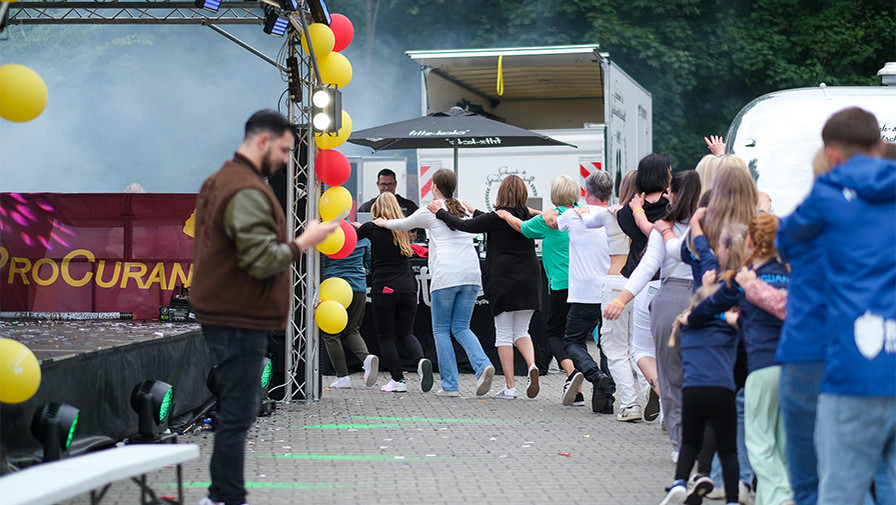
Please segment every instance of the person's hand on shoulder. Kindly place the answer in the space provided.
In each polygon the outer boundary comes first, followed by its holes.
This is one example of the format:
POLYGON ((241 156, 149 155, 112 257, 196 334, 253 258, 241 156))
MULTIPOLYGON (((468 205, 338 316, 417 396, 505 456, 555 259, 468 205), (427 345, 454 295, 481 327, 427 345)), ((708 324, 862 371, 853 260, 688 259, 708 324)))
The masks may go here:
POLYGON ((575 207, 573 210, 580 216, 587 213, 590 213, 590 206, 588 205, 582 205, 584 206, 575 207))
POLYGON ((377 227, 385 228, 387 220, 383 218, 377 218, 372 221, 374 225, 379 226, 377 227))
POLYGON ((638 209, 643 209, 645 198, 645 193, 638 193, 640 194, 635 194, 632 198, 629 203, 629 207, 633 210, 638 209))
POLYGON ((757 279, 755 271, 746 267, 741 267, 741 269, 737 272, 735 276, 735 280, 739 286, 745 289, 747 288, 747 286, 757 279))
POLYGON ((715 270, 708 270, 703 274, 702 281, 702 286, 709 286, 714 285, 717 281, 717 274, 715 270))
POLYGON ((438 210, 442 209, 442 206, 441 201, 437 200, 432 200, 427 206, 427 208, 430 212, 434 214, 438 212, 438 210))
POLYGON ((494 212, 499 216, 497 217, 499 217, 505 221, 509 221, 509 218, 513 216, 505 209, 499 209, 494 212))
POLYGON ((541 215, 547 225, 551 228, 556 229, 558 228, 557 223, 557 219, 559 214, 557 210, 553 208, 553 210, 543 212, 541 215))

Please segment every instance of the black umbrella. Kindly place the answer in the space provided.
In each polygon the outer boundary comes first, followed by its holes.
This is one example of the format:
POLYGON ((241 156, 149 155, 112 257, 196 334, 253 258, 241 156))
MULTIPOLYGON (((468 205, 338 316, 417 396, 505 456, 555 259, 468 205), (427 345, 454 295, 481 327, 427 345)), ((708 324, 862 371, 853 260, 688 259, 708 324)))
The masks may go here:
POLYGON ((423 117, 370 128, 352 133, 348 140, 353 143, 370 147, 376 151, 381 150, 432 148, 454 148, 454 167, 457 172, 458 148, 511 147, 518 146, 563 145, 573 146, 538 133, 489 119, 475 113, 466 111, 458 107, 453 107, 447 111, 433 113, 423 117))

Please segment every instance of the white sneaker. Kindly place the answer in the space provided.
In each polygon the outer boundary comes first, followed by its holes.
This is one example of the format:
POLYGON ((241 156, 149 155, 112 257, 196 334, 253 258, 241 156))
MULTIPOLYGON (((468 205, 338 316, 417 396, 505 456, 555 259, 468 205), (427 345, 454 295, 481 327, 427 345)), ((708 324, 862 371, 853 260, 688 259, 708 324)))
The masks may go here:
POLYGON ((482 396, 486 394, 491 388, 493 379, 495 373, 495 369, 493 365, 488 365, 483 371, 479 377, 477 381, 477 386, 475 392, 476 396, 482 396))
POLYGON ((507 388, 505 387, 495 395, 496 398, 501 399, 517 399, 517 392, 516 388, 507 388))
POLYGON ((442 389, 440 389, 434 393, 436 396, 445 397, 460 397, 460 395, 459 391, 446 391, 442 389))
POLYGON ((526 394, 528 398, 535 398, 538 394, 540 389, 539 384, 539 373, 536 365, 533 364, 528 370, 527 383, 526 394))
POLYGON ((754 495, 750 485, 742 481, 739 481, 738 486, 738 500, 740 504, 745 505, 754 505, 754 495))
POLYGON ((379 358, 375 355, 370 354, 365 357, 363 364, 364 375, 362 379, 367 387, 373 386, 375 384, 378 377, 379 367, 379 358))
POLYGON ((397 381, 390 379, 388 383, 384 385, 381 389, 381 391, 386 392, 407 392, 407 387, 406 382, 404 379, 397 381))
POLYGON ((712 479, 705 475, 695 474, 689 480, 690 489, 685 503, 702 503, 704 498, 708 497, 708 494, 713 491, 714 487, 712 479))
POLYGON ((564 385, 561 401, 561 405, 567 406, 573 404, 579 389, 584 379, 584 375, 581 372, 575 371, 572 376, 568 378, 564 385))
POLYGON ((682 505, 687 497, 687 490, 685 485, 678 484, 671 487, 659 505, 682 505))
POLYGON ((342 377, 338 377, 329 387, 332 389, 347 389, 352 387, 351 380, 350 376, 347 375, 342 377))
POLYGON ((417 370, 418 376, 420 380, 421 391, 426 392, 430 391, 433 385, 433 368, 432 363, 429 359, 423 358, 419 360, 417 370))
POLYGON ((640 421, 642 418, 642 408, 638 405, 631 405, 624 408, 618 413, 616 417, 617 421, 628 422, 640 421))

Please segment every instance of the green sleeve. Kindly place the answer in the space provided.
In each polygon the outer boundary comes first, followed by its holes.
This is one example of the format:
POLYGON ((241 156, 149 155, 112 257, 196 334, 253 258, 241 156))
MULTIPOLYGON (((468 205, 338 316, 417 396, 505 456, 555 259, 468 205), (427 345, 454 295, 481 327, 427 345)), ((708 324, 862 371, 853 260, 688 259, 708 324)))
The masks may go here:
POLYGON ((268 198, 264 193, 256 189, 244 189, 236 193, 227 204, 224 216, 224 224, 227 235, 233 240, 237 250, 239 267, 247 271, 250 276, 260 279, 268 278, 286 269, 298 257, 297 250, 289 243, 279 243, 278 238, 278 230, 268 198))
POLYGON ((521 224, 521 233, 526 237, 532 239, 537 239, 544 238, 551 229, 545 222, 542 216, 538 215, 526 221, 521 224))

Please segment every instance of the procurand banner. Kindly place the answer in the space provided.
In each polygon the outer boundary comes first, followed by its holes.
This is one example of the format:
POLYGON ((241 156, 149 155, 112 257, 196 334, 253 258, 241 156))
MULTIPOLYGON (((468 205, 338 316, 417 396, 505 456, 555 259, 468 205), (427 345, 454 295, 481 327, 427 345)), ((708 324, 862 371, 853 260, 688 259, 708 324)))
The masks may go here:
POLYGON ((0 311, 29 312, 109 312, 132 313, 135 319, 158 319, 159 306, 168 306, 174 286, 189 286, 192 278, 193 226, 196 194, 158 194, 136 193, 108 194, 0 193, 0 311))

